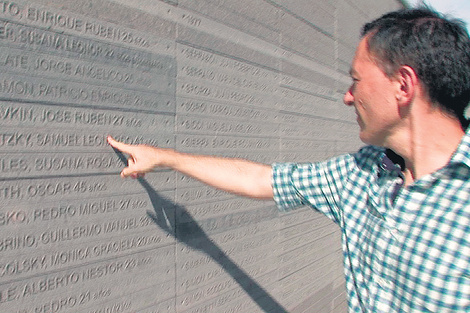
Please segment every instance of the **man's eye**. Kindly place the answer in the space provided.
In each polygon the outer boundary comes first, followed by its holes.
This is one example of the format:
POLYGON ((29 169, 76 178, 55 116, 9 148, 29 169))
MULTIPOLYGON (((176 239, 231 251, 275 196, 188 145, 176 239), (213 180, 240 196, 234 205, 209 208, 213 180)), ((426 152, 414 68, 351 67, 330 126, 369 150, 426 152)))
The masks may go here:
POLYGON ((355 78, 352 77, 352 79, 351 77, 352 81, 351 85, 354 87, 359 81, 359 79, 355 78))

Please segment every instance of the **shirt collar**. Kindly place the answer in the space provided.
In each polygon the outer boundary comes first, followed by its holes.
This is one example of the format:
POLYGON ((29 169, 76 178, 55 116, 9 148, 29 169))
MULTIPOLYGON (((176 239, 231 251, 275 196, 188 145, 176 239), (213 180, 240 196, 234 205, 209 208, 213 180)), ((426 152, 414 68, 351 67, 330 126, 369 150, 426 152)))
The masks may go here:
POLYGON ((401 172, 404 168, 404 160, 400 156, 390 149, 385 149, 381 162, 380 168, 385 171, 393 172, 394 171, 401 172))
POLYGON ((453 155, 450 161, 450 163, 462 163, 466 165, 468 167, 470 167, 470 126, 466 131, 465 135, 463 136, 461 141, 457 149, 453 155))

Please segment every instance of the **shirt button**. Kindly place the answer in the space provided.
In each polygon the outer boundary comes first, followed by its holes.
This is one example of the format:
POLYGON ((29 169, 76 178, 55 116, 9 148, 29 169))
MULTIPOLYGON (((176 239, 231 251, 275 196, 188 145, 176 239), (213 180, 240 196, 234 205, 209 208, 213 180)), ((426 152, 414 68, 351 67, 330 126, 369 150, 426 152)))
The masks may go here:
POLYGON ((394 254, 398 255, 400 252, 400 248, 398 246, 394 245, 390 247, 391 252, 394 254))
POLYGON ((389 307, 389 306, 384 303, 379 302, 377 305, 377 307, 380 311, 384 312, 388 312, 390 308, 389 307))
POLYGON ((390 282, 387 280, 380 277, 378 278, 377 279, 377 283, 383 288, 389 288, 390 286, 390 282))
POLYGON ((416 219, 415 216, 408 214, 407 213, 404 217, 404 218, 407 222, 411 222, 415 220, 416 219))

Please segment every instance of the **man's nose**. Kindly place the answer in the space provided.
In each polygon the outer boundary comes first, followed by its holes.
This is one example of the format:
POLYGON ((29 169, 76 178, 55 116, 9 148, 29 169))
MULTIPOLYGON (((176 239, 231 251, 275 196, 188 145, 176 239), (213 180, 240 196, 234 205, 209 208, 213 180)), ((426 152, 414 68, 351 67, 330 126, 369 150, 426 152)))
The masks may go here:
POLYGON ((344 94, 343 98, 343 102, 348 106, 352 106, 354 103, 354 98, 351 91, 351 88, 349 88, 347 92, 344 94))

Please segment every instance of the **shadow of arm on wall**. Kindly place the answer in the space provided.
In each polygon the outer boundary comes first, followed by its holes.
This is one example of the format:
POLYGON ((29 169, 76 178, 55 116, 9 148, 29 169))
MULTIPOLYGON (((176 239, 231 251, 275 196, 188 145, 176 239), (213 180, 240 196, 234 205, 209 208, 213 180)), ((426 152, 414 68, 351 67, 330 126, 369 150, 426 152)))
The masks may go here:
MULTIPOLYGON (((223 250, 212 241, 184 207, 176 204, 170 200, 160 196, 148 182, 143 178, 136 179, 146 191, 152 204, 153 210, 147 212, 148 216, 164 231, 188 246, 203 252, 226 271, 251 298, 264 312, 281 313, 287 313, 287 311, 261 286, 241 268, 229 258, 223 250), (174 210, 181 210, 190 220, 183 225, 177 225, 172 217, 174 214, 168 214, 174 210), (197 241, 190 238, 197 238, 197 241)), ((121 160, 127 164, 125 157, 121 152, 115 150, 121 160)))

